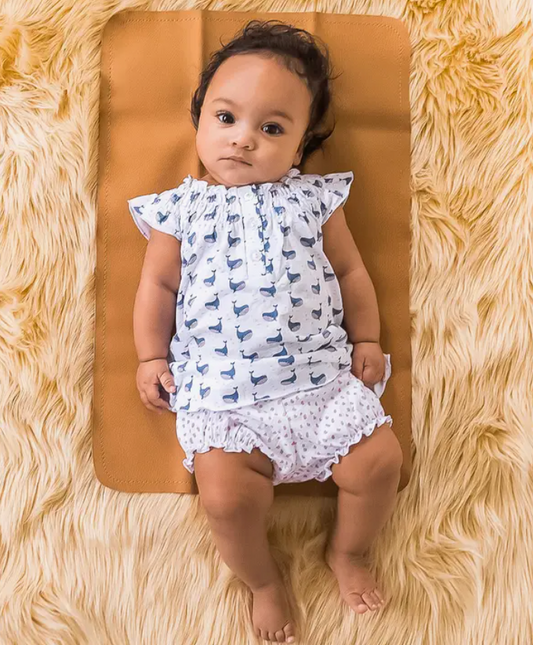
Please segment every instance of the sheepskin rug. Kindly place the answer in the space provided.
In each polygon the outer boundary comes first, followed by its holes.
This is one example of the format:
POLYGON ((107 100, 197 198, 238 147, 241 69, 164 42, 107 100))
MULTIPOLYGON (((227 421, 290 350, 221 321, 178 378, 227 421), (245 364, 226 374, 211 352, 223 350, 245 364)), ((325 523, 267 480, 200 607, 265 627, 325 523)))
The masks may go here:
POLYGON ((531 645, 533 641, 533 126, 533 49, 532 4, 527 0, 344 0, 325 2, 142 2, 107 0, 2 0, 0 7, 0 567, 0 643, 22 645, 256 644, 250 618, 251 594, 219 557, 197 495, 127 494, 104 488, 95 477, 91 451, 91 421, 96 249, 97 159, 100 42, 103 26, 117 11, 189 9, 283 11, 322 11, 395 16, 406 22, 413 46, 410 95, 412 110, 412 210, 411 295, 413 370, 413 469, 409 485, 398 495, 396 510, 374 544, 373 567, 390 604, 379 613, 354 614, 340 599, 337 582, 321 557, 336 500, 279 496, 272 507, 268 528, 273 552, 295 594, 299 644, 531 645))

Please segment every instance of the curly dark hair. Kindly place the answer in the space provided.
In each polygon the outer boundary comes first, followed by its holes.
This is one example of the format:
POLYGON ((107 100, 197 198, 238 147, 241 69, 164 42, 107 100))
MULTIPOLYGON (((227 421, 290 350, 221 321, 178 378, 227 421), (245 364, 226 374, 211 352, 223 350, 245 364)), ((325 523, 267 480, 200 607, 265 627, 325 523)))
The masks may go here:
POLYGON ((262 21, 258 20, 250 20, 232 40, 221 48, 212 54, 208 63, 200 75, 200 82, 192 98, 190 111, 194 128, 198 130, 200 114, 208 87, 216 71, 225 60, 234 55, 255 52, 265 55, 277 56, 286 67, 305 81, 312 95, 312 101, 308 126, 304 134, 304 143, 301 160, 297 167, 302 167, 310 156, 323 146, 324 141, 330 137, 335 128, 335 124, 329 129, 323 128, 331 101, 331 81, 338 77, 332 77, 332 67, 327 45, 318 37, 312 35, 307 31, 277 20, 262 21), (324 52, 318 47, 322 44, 324 52))

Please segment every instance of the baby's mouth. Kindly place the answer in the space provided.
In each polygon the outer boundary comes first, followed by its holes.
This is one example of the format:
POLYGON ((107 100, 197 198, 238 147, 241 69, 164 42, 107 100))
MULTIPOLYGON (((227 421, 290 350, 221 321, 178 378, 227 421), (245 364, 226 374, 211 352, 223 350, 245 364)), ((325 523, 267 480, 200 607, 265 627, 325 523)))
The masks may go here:
POLYGON ((240 163, 244 165, 251 166, 251 164, 247 162, 242 159, 238 158, 234 158, 230 157, 231 158, 224 158, 224 160, 234 161, 235 162, 240 163))

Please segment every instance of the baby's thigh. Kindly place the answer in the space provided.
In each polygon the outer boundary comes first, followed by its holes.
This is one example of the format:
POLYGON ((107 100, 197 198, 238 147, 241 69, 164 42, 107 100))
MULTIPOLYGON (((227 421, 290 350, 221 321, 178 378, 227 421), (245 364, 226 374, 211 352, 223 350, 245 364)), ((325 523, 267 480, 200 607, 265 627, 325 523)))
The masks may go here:
POLYGON ((245 451, 237 452, 227 452, 220 448, 212 448, 204 453, 196 453, 194 460, 194 470, 202 504, 208 512, 223 512, 224 514, 250 504, 258 504, 270 506, 273 499, 273 486, 272 481, 273 465, 270 459, 256 447, 249 453, 245 451))

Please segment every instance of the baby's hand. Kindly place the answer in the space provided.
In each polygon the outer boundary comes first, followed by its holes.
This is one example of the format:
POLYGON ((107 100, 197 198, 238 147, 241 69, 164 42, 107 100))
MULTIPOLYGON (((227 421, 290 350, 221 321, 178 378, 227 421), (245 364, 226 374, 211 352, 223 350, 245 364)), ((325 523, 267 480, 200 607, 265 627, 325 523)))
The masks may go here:
POLYGON ((386 360, 379 343, 369 342, 361 342, 354 344, 352 358, 352 373, 358 378, 363 381, 364 385, 370 388, 375 384, 383 380, 385 373, 386 360))
POLYGON ((172 373, 170 372, 166 359, 156 359, 149 361, 140 363, 137 372, 137 376, 136 380, 141 400, 149 410, 155 411, 162 415, 164 409, 170 409, 167 399, 162 397, 160 390, 160 385, 162 385, 165 391, 174 393, 176 390, 172 373))

